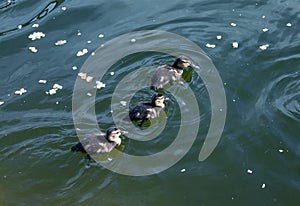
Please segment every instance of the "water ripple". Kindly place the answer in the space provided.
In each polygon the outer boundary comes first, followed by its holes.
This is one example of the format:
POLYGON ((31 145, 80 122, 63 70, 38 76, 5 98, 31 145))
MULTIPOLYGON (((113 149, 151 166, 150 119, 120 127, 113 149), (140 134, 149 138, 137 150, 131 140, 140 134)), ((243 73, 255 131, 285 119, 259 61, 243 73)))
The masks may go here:
POLYGON ((279 77, 270 83, 263 91, 261 96, 258 101, 256 105, 259 108, 265 110, 266 116, 272 120, 274 114, 282 115, 283 117, 288 118, 296 122, 300 122, 300 72, 294 72, 296 73, 286 74, 279 77))
MULTIPOLYGON (((61 4, 65 1, 63 0, 56 0, 50 2, 37 11, 36 12, 32 12, 32 10, 37 10, 33 8, 32 9, 32 5, 27 5, 28 2, 21 2, 17 4, 15 1, 8 1, 0 5, 0 10, 2 9, 6 9, 6 11, 2 14, 0 16, 7 20, 5 25, 9 25, 10 28, 4 28, 0 27, 0 36, 2 36, 14 31, 16 31, 20 29, 29 25, 37 20, 44 18, 46 16, 53 11, 61 4), (23 12, 27 15, 21 17, 20 19, 20 16, 15 16, 18 18, 13 18, 15 15, 20 13, 23 12), (14 10, 16 11, 12 11, 14 7, 16 7, 14 10), (9 8, 11 8, 11 12, 9 8)), ((38 7, 38 4, 34 4, 35 7, 38 7)))

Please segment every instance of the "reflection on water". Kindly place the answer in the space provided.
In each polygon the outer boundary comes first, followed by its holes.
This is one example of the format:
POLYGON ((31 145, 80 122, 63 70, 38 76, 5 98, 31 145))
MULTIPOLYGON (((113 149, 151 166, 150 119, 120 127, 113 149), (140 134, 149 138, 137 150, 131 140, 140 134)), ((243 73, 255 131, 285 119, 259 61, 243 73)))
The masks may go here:
MULTIPOLYGON (((172 1, 65 1, 1 0, 0 5, 0 66, 1 70, 0 95, 0 139, 1 143, 0 154, 1 166, 0 205, 34 205, 38 204, 65 205, 77 204, 90 205, 130 205, 133 201, 141 205, 180 205, 188 203, 191 205, 298 205, 300 188, 299 165, 300 148, 299 144, 300 100, 299 49, 300 29, 297 23, 299 16, 299 2, 295 0, 253 1, 236 0, 232 1, 206 0, 172 1), (200 77, 193 72, 191 82, 186 82, 197 92, 201 117, 200 130, 193 146, 186 156, 174 166, 160 174, 138 178, 115 174, 93 162, 90 167, 86 167, 86 161, 81 155, 70 153, 70 148, 78 139, 75 133, 72 117, 72 92, 79 69, 91 53, 111 39, 125 33, 145 29, 153 29, 169 31, 183 36, 193 41, 205 51, 215 64, 223 80, 228 102, 227 120, 222 138, 214 153, 204 162, 198 163, 199 145, 203 144, 210 123, 211 105, 207 91, 200 77), (31 41, 27 36, 36 31, 44 32, 47 36, 41 40, 31 41), (57 82, 64 88, 55 95, 44 94, 57 82), (75 53, 86 48, 89 54, 78 58, 75 53), (28 92, 19 97, 13 93, 23 87, 28 92), (67 44, 60 46, 53 45, 58 39, 67 39, 67 44), (35 46, 39 52, 33 54, 27 49, 31 46, 35 46), (232 45, 236 40, 239 44, 239 48, 233 50, 232 45), (207 43, 216 45, 214 49, 204 47, 207 43), (258 47, 267 44, 271 45, 263 51, 258 47), (33 23, 39 23, 39 29, 31 28, 33 23), (38 84, 41 79, 47 80, 47 84, 38 84), (216 35, 221 35, 223 39, 217 40, 216 35), (99 34, 104 34, 104 38, 98 38, 99 34), (78 70, 72 70, 73 66, 77 66, 78 70), (249 168, 253 173, 246 173, 249 168), (269 31, 263 32, 264 27, 269 31)), ((111 69, 116 74, 103 79, 107 86, 97 92, 96 101, 97 119, 105 129, 114 123, 111 112, 111 99, 114 88, 127 73, 143 66, 154 66, 173 62, 172 58, 167 55, 148 53, 139 53, 127 57, 116 63, 111 69)), ((167 103, 167 132, 151 141, 126 140, 124 152, 145 155, 160 151, 170 144, 177 133, 180 117, 178 101, 168 92, 167 95, 171 99, 167 103)), ((151 95, 145 89, 137 93, 129 104, 146 99, 151 95)), ((117 105, 118 110, 125 112, 121 105, 117 105)))

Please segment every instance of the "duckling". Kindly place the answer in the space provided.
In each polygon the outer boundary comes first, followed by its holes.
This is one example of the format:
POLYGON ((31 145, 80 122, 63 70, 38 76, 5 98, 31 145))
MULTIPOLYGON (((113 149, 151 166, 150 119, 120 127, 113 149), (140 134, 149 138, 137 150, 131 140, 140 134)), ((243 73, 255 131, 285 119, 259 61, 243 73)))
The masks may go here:
POLYGON ((184 68, 190 67, 190 66, 199 68, 196 65, 192 64, 189 58, 185 56, 180 56, 180 57, 176 59, 173 65, 163 65, 158 67, 155 73, 152 78, 151 87, 149 87, 153 90, 156 90, 162 88, 167 84, 172 84, 182 76, 184 68))
POLYGON ((88 157, 89 159, 89 155, 96 155, 104 153, 108 153, 112 151, 113 149, 121 144, 121 140, 120 136, 125 134, 127 133, 126 131, 122 131, 116 127, 111 127, 106 131, 106 135, 105 133, 89 135, 79 142, 73 146, 71 147, 71 151, 81 152, 84 153, 88 153, 88 157))
POLYGON ((129 117, 131 121, 138 121, 140 122, 139 126, 141 126, 145 120, 153 119, 159 117, 160 112, 164 110, 165 106, 164 103, 165 97, 161 94, 156 93, 156 94, 153 95, 152 98, 151 102, 142 102, 138 103, 138 105, 131 109, 130 109, 129 113, 129 117))

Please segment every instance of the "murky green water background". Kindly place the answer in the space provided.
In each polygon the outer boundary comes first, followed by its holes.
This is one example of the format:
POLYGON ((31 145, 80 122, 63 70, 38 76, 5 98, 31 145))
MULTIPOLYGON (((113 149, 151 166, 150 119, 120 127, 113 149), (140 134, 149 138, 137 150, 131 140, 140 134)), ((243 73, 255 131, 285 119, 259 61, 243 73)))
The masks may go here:
MULTIPOLYGON (((0 67, 1 71, 0 92, 0 101, 4 102, 0 107, 0 158, 1 162, 0 177, 0 205, 169 205, 298 205, 300 201, 300 142, 299 138, 300 106, 300 29, 299 25, 300 5, 297 0, 223 1, 219 0, 177 1, 77 1, 63 1, 1 0, 0 5, 0 67), (197 161, 199 150, 205 138, 210 120, 210 103, 205 86, 199 77, 194 78, 190 85, 197 93, 200 102, 201 123, 198 137, 189 153, 174 166, 163 172, 152 176, 138 177, 125 176, 114 173, 96 164, 87 167, 87 163, 83 156, 70 152, 70 147, 78 141, 72 119, 72 99, 73 87, 80 68, 91 53, 106 42, 122 34, 145 29, 153 29, 173 32, 191 40, 201 47, 213 61, 224 83, 228 107, 226 125, 220 142, 210 157, 201 163, 197 161), (43 38, 34 42, 27 37, 35 31, 41 31, 47 35, 43 38), (56 82, 64 88, 52 96, 45 94, 56 82), (89 50, 88 55, 77 57, 76 52, 85 48, 89 50), (67 39, 67 44, 60 46, 53 45, 58 39, 67 39), (15 95, 14 91, 24 88, 28 91, 21 96, 15 95), (37 47, 38 53, 33 53, 27 49, 31 46, 37 47), (231 44, 235 41, 239 43, 239 48, 233 49, 231 44), (206 43, 215 44, 216 48, 205 48, 206 43), (259 46, 269 44, 267 50, 261 50, 259 46), (47 80, 47 84, 38 84, 39 79, 47 80), (31 28, 34 23, 39 24, 39 28, 31 28), (216 35, 223 35, 221 40, 216 39, 216 35), (263 32, 262 28, 268 28, 268 32, 263 32), (98 34, 104 34, 104 38, 99 38, 98 34), (77 66, 78 70, 73 70, 72 66, 77 66), (234 28, 231 23, 238 24, 234 28)), ((110 81, 106 81, 107 87, 96 98, 97 119, 104 128, 113 124, 110 112, 110 94, 126 72, 143 65, 157 65, 172 62, 172 58, 166 55, 144 53, 131 56, 119 62, 112 68, 116 73, 110 81)), ((125 151, 143 155, 165 148, 177 131, 172 132, 164 134, 165 141, 134 143, 130 140, 125 143, 125 151)), ((170 105, 168 121, 176 125, 176 119, 180 119, 176 112, 178 104, 170 105)), ((145 92, 136 97, 142 98, 148 96, 145 92)))

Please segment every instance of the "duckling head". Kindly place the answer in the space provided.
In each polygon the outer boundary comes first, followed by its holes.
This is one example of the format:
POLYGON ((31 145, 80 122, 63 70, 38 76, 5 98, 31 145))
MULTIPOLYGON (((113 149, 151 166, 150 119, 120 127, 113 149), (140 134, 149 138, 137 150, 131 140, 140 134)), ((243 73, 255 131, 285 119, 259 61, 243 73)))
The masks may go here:
POLYGON ((184 68, 191 67, 198 69, 200 69, 200 67, 196 65, 187 57, 182 55, 183 56, 178 57, 175 61, 173 65, 173 67, 178 69, 179 70, 183 70, 184 68))
POLYGON ((107 140, 111 142, 115 142, 118 146, 119 145, 121 144, 121 140, 120 136, 127 133, 126 131, 122 131, 116 127, 110 127, 106 132, 106 136, 107 140))
POLYGON ((174 63, 173 66, 174 67, 178 69, 182 70, 187 67, 191 66, 191 62, 189 58, 185 56, 181 56, 177 58, 174 63))
POLYGON ((152 104, 157 107, 162 107, 163 109, 165 105, 164 104, 165 97, 161 94, 157 93, 158 94, 154 94, 152 97, 152 104))

